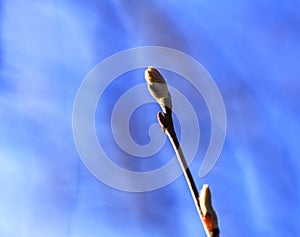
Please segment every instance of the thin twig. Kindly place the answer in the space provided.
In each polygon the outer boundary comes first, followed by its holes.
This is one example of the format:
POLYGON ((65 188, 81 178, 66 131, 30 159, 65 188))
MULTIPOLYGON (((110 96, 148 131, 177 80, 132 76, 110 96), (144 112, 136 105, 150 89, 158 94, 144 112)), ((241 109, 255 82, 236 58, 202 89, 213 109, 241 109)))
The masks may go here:
POLYGON ((172 117, 167 115, 160 112, 158 114, 158 120, 164 132, 165 132, 169 139, 172 145, 175 152, 180 165, 189 187, 196 207, 199 215, 201 216, 202 214, 200 206, 199 194, 195 183, 187 163, 183 153, 180 146, 174 127, 172 117))
POLYGON ((208 185, 204 185, 200 193, 200 196, 196 185, 183 153, 180 146, 174 127, 172 115, 172 103, 171 96, 168 89, 167 84, 165 80, 159 72, 158 70, 152 67, 148 67, 148 68, 145 72, 145 77, 148 84, 148 88, 151 94, 156 100, 162 108, 163 112, 159 112, 157 117, 162 129, 168 137, 173 147, 182 170, 187 182, 198 213, 200 217, 207 235, 209 237, 219 237, 219 230, 218 225, 217 216, 212 206, 210 189, 209 189, 208 185))

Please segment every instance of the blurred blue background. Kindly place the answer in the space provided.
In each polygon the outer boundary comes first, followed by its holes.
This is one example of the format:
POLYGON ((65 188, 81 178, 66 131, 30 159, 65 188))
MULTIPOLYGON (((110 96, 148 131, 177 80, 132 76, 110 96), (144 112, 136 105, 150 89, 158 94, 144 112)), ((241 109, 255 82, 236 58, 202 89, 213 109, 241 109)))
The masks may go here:
MULTIPOLYGON (((210 73, 221 91, 227 111, 228 125, 225 146, 216 167, 202 180, 197 176, 204 148, 199 149, 199 154, 191 166, 199 189, 203 183, 208 183, 212 190, 214 205, 218 214, 222 236, 299 236, 300 196, 299 126, 300 54, 300 1, 295 1, 161 1, 97 1, 93 0, 77 1, 34 1, 1 0, 0 5, 0 202, 0 236, 7 237, 28 236, 32 237, 127 236, 177 236, 205 236, 201 222, 198 217, 185 181, 182 176, 170 185, 155 191, 144 193, 127 193, 110 188, 99 181, 85 168, 77 153, 72 136, 72 109, 77 90, 88 72, 98 63, 110 55, 132 47, 153 45, 169 47, 182 51, 198 60, 210 73)), ((156 121, 155 114, 158 109, 155 104, 140 109, 132 118, 138 120, 147 110, 152 116, 146 122, 147 126, 156 121)), ((132 123, 132 136, 140 143, 147 143, 148 135, 141 134, 144 124, 132 123)), ((200 124, 203 133, 202 144, 207 144, 209 136, 204 125, 210 121, 206 114, 200 124)), ((110 94, 103 99, 104 114, 111 110, 110 94)), ((115 86, 122 92, 129 86, 120 80, 115 86)), ((136 75, 132 83, 144 83, 142 69, 140 78, 136 75)), ((101 135, 104 139, 112 135, 107 127, 101 135)), ((171 147, 167 145, 166 149, 172 154, 171 147)), ((102 116, 98 108, 97 117, 102 116)))

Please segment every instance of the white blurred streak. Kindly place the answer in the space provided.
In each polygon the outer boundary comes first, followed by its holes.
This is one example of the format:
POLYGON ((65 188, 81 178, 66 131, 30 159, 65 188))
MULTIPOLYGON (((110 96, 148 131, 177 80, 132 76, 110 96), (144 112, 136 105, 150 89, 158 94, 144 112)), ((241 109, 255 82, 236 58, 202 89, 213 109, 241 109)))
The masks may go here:
POLYGON ((28 175, 28 165, 17 158, 21 155, 19 151, 15 150, 7 150, 2 148, 0 151, 1 166, 0 167, 0 186, 1 190, 0 201, 0 208, 1 212, 0 219, 0 232, 2 236, 19 236, 20 227, 24 219, 23 213, 25 213, 26 209, 26 205, 28 201, 28 187, 30 187, 30 180, 28 175))
POLYGON ((96 24, 93 18, 83 18, 81 14, 87 14, 82 6, 71 5, 64 3, 40 2, 5 1, 3 5, 2 27, 1 38, 3 63, 1 67, 1 78, 7 87, 1 88, 0 99, 0 126, 1 136, 0 145, 1 151, 0 180, 1 186, 0 207, 1 211, 0 220, 0 235, 7 236, 66 236, 68 230, 70 210, 70 204, 76 195, 77 174, 75 153, 72 149, 72 137, 70 131, 71 118, 70 113, 76 88, 84 76, 85 70, 90 69, 93 60, 91 52, 91 47, 88 43, 88 32, 92 29, 85 29, 83 25, 92 27, 96 24))

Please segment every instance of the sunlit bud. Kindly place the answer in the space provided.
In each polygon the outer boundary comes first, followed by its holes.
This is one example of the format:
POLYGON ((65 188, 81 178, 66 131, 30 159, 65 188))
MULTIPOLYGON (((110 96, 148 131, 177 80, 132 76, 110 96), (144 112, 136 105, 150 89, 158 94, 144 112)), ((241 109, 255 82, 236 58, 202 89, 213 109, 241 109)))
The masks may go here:
POLYGON ((164 113, 166 113, 166 109, 167 107, 171 109, 172 111, 172 103, 171 96, 169 92, 167 84, 165 80, 158 70, 156 68, 149 66, 145 72, 145 77, 148 87, 150 94, 154 97, 161 107, 164 113))
POLYGON ((200 195, 199 200, 202 213, 202 216, 205 226, 207 232, 211 232, 213 230, 218 228, 218 225, 217 216, 212 206, 211 193, 209 187, 205 183, 200 191, 200 195))

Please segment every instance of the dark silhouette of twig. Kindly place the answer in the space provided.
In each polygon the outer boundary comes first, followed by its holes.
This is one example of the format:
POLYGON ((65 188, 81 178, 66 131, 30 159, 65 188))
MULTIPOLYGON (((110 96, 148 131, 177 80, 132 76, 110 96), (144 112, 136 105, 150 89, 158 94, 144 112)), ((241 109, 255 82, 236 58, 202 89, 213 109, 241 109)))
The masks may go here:
POLYGON ((163 112, 158 112, 158 120, 162 128, 163 132, 165 132, 169 139, 173 147, 182 170, 187 182, 198 213, 202 221, 205 230, 208 237, 219 237, 219 232, 217 216, 212 206, 211 197, 211 193, 208 185, 204 185, 199 194, 198 190, 191 173, 183 153, 180 146, 174 127, 172 115, 172 103, 171 96, 167 84, 165 80, 158 70, 152 67, 148 67, 148 68, 145 72, 145 78, 148 85, 148 89, 151 94, 156 100, 162 108, 163 112))

